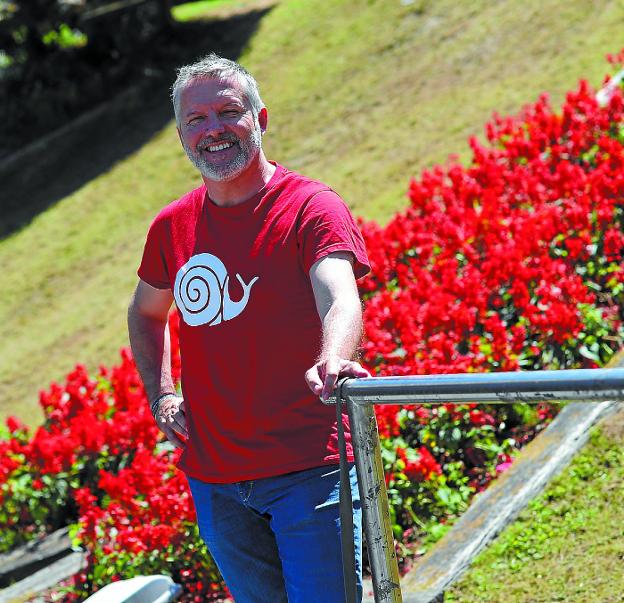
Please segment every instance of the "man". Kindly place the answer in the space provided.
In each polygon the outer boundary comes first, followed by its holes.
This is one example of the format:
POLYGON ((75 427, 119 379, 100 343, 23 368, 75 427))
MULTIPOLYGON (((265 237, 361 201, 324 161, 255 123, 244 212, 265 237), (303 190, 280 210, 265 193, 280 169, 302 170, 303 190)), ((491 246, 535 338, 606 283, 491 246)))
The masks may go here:
MULTIPOLYGON (((238 64, 214 55, 179 70, 172 94, 179 137, 188 157, 202 175, 203 185, 165 207, 151 224, 138 273, 140 280, 130 305, 128 319, 131 345, 157 423, 170 442, 184 450, 178 466, 186 473, 194 500, 200 532, 237 603, 320 602, 344 602, 338 503, 339 475, 335 410, 318 401, 329 396, 339 376, 369 376, 352 358, 361 338, 361 308, 355 280, 369 270, 362 238, 344 202, 330 188, 267 160, 260 144, 269 119, 254 78, 238 64), (177 396, 171 376, 167 314, 174 300, 180 315, 180 344, 182 360, 182 397, 177 396)), ((351 464, 358 584, 361 598, 361 517, 355 471, 351 464)))

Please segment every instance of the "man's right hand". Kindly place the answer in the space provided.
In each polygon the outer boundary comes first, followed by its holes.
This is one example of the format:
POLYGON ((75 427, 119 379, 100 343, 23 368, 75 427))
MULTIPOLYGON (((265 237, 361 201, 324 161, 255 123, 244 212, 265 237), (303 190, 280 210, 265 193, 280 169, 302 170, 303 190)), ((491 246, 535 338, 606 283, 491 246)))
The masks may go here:
POLYGON ((185 404, 183 398, 173 394, 163 398, 158 405, 155 412, 154 417, 159 428, 173 445, 179 448, 184 448, 188 437, 187 425, 185 413, 185 404))

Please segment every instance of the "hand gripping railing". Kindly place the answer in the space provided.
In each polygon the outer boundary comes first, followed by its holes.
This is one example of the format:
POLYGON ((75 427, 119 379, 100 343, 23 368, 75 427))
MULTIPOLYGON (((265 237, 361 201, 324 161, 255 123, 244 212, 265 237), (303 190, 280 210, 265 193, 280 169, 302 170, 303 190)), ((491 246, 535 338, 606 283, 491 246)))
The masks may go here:
POLYGON ((402 601, 397 560, 394 544, 376 421, 372 404, 475 403, 502 404, 520 402, 535 403, 542 402, 624 400, 624 368, 545 371, 454 374, 423 376, 385 377, 342 380, 326 403, 346 403, 351 429, 351 439, 354 453, 368 554, 371 567, 375 603, 398 603, 402 601))

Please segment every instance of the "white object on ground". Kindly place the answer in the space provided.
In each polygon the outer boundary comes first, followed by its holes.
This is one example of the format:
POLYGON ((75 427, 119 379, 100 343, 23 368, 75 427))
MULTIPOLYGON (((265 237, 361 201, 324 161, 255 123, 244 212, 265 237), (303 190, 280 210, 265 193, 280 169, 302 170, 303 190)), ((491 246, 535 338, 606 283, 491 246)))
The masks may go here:
POLYGON ((108 584, 88 598, 84 603, 166 603, 176 600, 182 591, 181 586, 173 582, 170 577, 163 575, 156 575, 152 576, 141 576, 108 584))
POLYGON ((596 95, 596 99, 599 105, 603 107, 607 105, 616 88, 617 88, 624 79, 624 70, 621 70, 608 81, 603 88, 598 91, 596 95))

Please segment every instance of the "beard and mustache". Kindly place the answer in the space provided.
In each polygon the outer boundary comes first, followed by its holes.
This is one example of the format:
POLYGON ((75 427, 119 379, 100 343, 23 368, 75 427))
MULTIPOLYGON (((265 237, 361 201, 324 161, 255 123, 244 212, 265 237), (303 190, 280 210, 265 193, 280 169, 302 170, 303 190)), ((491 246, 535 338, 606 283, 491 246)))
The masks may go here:
POLYGON ((246 139, 240 138, 232 134, 227 133, 217 139, 207 137, 199 141, 194 150, 183 141, 183 147, 189 159, 206 179, 216 181, 226 181, 234 178, 241 174, 258 154, 261 148, 262 133, 258 122, 255 118, 255 126, 246 139), (209 144, 231 142, 239 149, 236 154, 228 163, 214 163, 210 161, 210 152, 206 149, 209 144))

